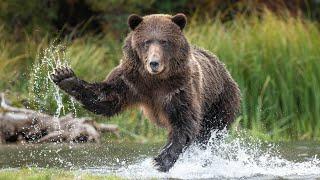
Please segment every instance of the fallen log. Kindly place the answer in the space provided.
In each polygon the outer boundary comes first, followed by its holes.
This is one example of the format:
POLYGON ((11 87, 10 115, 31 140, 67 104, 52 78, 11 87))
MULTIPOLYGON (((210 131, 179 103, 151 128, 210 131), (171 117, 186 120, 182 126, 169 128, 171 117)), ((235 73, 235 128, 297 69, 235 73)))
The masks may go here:
POLYGON ((35 111, 29 109, 13 107, 6 103, 3 93, 0 93, 0 143, 16 142, 21 143, 28 142, 32 143, 55 142, 100 142, 101 133, 112 132, 118 136, 118 126, 111 124, 104 124, 98 123, 91 119, 86 117, 80 118, 73 117, 71 114, 59 118, 35 111))

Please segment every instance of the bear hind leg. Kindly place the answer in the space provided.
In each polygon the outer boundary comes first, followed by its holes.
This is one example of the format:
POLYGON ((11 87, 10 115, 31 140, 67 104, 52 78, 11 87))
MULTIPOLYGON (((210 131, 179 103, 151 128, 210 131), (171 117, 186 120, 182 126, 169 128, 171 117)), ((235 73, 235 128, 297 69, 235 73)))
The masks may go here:
MULTIPOLYGON (((197 138, 197 142, 201 144, 207 144, 212 134, 211 132, 215 130, 220 131, 225 130, 223 129, 228 129, 234 120, 235 120, 240 107, 240 92, 238 88, 235 84, 233 84, 229 86, 227 90, 220 95, 219 100, 211 105, 207 110, 203 117, 202 125, 201 129, 200 134, 197 138)), ((218 136, 215 138, 220 138, 218 133, 218 136)))

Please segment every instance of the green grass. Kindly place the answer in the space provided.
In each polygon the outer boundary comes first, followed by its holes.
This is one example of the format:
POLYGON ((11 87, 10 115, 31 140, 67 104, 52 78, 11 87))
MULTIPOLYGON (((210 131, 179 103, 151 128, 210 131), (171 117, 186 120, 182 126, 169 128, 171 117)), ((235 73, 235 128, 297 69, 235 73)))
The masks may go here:
POLYGON ((268 12, 267 11, 262 19, 254 18, 245 19, 241 17, 232 22, 223 25, 217 21, 203 24, 191 24, 187 35, 192 43, 205 48, 217 54, 222 61, 224 61, 227 67, 240 86, 242 93, 242 112, 238 123, 244 128, 252 130, 254 134, 263 134, 276 139, 320 139, 320 52, 320 33, 318 25, 303 19, 288 17, 290 16, 278 17, 268 12))
POLYGON ((0 180, 9 180, 7 179, 14 180, 49 180, 53 179, 64 180, 72 180, 76 179, 87 180, 118 180, 122 179, 122 178, 110 175, 102 175, 100 176, 96 175, 92 175, 84 173, 80 173, 69 171, 54 169, 35 169, 30 169, 9 170, 0 170, 0 180))
MULTIPOLYGON (((222 24, 219 20, 202 22, 192 19, 186 30, 186 36, 191 43, 209 50, 216 54, 224 62, 234 78, 238 82, 242 92, 242 104, 241 113, 235 124, 236 128, 248 130, 252 134, 259 137, 276 140, 286 140, 305 139, 320 140, 320 43, 319 39, 320 35, 319 25, 302 18, 295 18, 285 15, 282 18, 266 11, 264 16, 260 18, 239 16, 236 20, 222 24)), ((55 114, 55 106, 52 93, 54 92, 52 84, 46 89, 43 83, 40 89, 33 89, 33 64, 39 64, 43 55, 42 50, 52 44, 52 38, 46 37, 39 38, 35 35, 26 36, 22 41, 15 42, 2 26, 0 30, 0 72, 0 91, 10 90, 9 97, 17 104, 23 99, 28 99, 30 107, 55 114), (37 104, 36 98, 41 101, 45 98, 45 104, 37 104), (45 92, 46 96, 38 96, 40 92, 45 92)), ((62 40, 67 47, 65 56, 77 74, 82 78, 89 81, 101 81, 120 60, 122 41, 109 35, 88 36, 70 41, 62 40)), ((130 110, 107 121, 119 124, 121 128, 123 137, 131 139, 138 139, 139 141, 164 139, 165 132, 149 123, 138 110, 130 110)), ((76 104, 77 114, 93 116, 101 121, 106 121, 105 118, 89 114, 76 104)), ((72 110, 67 96, 62 97, 67 107, 63 113, 67 113, 72 110)), ((40 77, 47 76, 47 71, 40 72, 40 77)))

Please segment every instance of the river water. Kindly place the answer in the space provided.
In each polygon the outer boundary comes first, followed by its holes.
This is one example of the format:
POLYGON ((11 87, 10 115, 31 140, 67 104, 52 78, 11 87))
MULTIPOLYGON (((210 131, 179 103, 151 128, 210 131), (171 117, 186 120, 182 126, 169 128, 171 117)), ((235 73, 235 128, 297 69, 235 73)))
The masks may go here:
POLYGON ((231 137, 227 136, 221 139, 212 138, 212 140, 205 149, 194 146, 190 147, 179 159, 173 168, 167 173, 160 173, 153 167, 152 158, 161 149, 161 144, 110 143, 106 142, 99 144, 49 144, 33 145, 29 144, 25 145, 0 145, 0 168, 4 169, 21 167, 56 168, 68 169, 76 173, 90 173, 98 175, 116 175, 121 177, 138 179, 161 178, 170 178, 187 179, 202 178, 235 179, 241 178, 250 179, 272 179, 276 178, 301 179, 309 179, 320 178, 320 143, 314 142, 267 143, 251 138, 231 137))

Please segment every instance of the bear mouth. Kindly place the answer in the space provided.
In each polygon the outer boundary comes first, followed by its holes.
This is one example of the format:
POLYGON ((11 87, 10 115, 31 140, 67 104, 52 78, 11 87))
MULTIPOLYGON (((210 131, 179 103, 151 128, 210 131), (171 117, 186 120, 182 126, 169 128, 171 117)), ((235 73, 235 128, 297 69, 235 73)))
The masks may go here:
POLYGON ((157 70, 151 70, 151 74, 156 74, 161 73, 157 70))
POLYGON ((158 75, 162 74, 165 70, 165 68, 160 69, 162 70, 156 70, 148 69, 149 74, 154 75, 158 75))
POLYGON ((150 66, 146 65, 145 68, 147 72, 151 75, 158 75, 162 74, 165 70, 166 68, 165 67, 161 67, 157 69, 152 69, 150 66))

